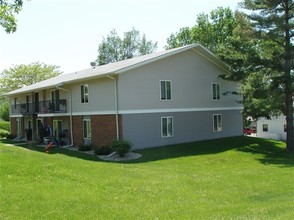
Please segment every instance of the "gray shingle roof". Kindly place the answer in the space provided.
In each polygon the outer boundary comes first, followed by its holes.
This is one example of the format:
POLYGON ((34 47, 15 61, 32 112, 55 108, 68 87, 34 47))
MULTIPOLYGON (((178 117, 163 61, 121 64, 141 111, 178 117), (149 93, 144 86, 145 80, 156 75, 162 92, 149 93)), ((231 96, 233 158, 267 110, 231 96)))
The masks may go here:
POLYGON ((186 46, 154 53, 125 60, 96 67, 97 68, 92 68, 74 72, 60 75, 37 83, 32 85, 26 86, 22 88, 12 91, 5 95, 12 95, 36 91, 42 89, 53 88, 59 85, 63 85, 90 79, 95 78, 104 77, 109 74, 119 74, 127 71, 131 69, 139 67, 173 55, 187 50, 192 49, 227 71, 229 71, 229 67, 221 61, 213 54, 201 45, 199 44, 194 44, 186 46))

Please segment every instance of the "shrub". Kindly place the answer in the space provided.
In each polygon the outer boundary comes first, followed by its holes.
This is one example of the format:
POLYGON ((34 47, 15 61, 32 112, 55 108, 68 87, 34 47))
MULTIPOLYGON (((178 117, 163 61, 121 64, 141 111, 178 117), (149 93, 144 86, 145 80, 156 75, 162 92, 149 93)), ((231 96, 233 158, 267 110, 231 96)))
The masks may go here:
POLYGON ((113 150, 117 152, 118 153, 120 157, 124 157, 130 150, 133 145, 131 142, 125 140, 122 140, 118 141, 114 141, 111 146, 113 150))
POLYGON ((78 148, 79 151, 91 151, 92 150, 92 146, 90 145, 80 145, 78 148))
POLYGON ((3 129, 0 129, 0 138, 7 138, 9 136, 9 132, 3 129))
POLYGON ((10 131, 10 122, 4 121, 3 122, 0 118, 0 129, 7 130, 5 131, 10 131))
POLYGON ((6 137, 7 139, 12 140, 16 138, 16 135, 12 134, 9 133, 6 137))
POLYGON ((102 146, 97 149, 95 149, 95 154, 98 155, 107 155, 113 152, 113 150, 111 146, 109 145, 105 145, 107 146, 102 146))

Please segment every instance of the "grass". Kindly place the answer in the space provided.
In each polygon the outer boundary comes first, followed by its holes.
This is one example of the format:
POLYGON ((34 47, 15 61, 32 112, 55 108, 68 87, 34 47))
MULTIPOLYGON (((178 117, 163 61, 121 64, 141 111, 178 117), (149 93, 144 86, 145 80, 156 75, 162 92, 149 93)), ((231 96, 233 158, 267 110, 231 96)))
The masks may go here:
POLYGON ((98 159, 94 156, 62 149, 54 149, 50 154, 46 154, 39 148, 29 145, 24 147, 6 146, 5 142, 0 143, 0 219, 243 219, 294 219, 294 213, 294 156, 285 153, 285 146, 284 142, 245 137, 238 137, 148 149, 137 151, 144 156, 137 160, 121 163, 105 162, 98 159))

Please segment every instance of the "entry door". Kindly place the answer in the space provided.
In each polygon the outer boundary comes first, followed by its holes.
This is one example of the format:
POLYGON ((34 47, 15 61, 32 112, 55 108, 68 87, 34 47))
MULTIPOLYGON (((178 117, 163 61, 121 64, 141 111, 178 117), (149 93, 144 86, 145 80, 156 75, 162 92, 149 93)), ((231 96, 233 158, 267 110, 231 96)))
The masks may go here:
POLYGON ((43 120, 41 119, 37 119, 37 131, 36 131, 38 136, 40 136, 41 132, 42 134, 42 129, 44 129, 43 124, 43 120))
POLYGON ((28 95, 26 95, 26 114, 29 114, 30 112, 30 106, 29 108, 30 104, 30 96, 28 95))
POLYGON ((53 120, 53 134, 55 138, 59 141, 60 141, 59 138, 59 136, 62 132, 62 120, 53 120))
POLYGON ((60 100, 59 95, 59 90, 56 90, 52 91, 52 102, 54 106, 54 111, 60 111, 59 100, 60 100))
POLYGON ((34 107, 35 113, 39 113, 39 93, 35 93, 34 96, 34 107))

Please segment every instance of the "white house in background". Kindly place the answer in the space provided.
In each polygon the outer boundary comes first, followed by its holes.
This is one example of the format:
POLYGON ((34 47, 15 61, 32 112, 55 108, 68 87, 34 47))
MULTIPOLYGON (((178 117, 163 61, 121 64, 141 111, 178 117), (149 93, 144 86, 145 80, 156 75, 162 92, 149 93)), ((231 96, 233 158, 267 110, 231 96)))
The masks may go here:
POLYGON ((221 95, 227 91, 236 91, 239 83, 222 80, 218 75, 230 73, 230 68, 204 47, 199 44, 195 44, 187 46, 155 53, 101 66, 91 69, 61 75, 8 93, 11 105, 10 115, 11 121, 11 133, 21 138, 28 136, 33 140, 42 141, 42 135, 52 135, 62 144, 78 146, 82 144, 92 144, 95 149, 106 145, 117 139, 125 139, 130 141, 134 144, 134 148, 143 148, 234 136, 239 136, 243 134, 243 118, 241 112, 242 106, 236 102, 236 97, 221 95), (44 128, 51 128, 53 130, 44 134, 44 128))
POLYGON ((286 117, 284 116, 281 116, 277 117, 272 117, 272 119, 270 120, 263 118, 259 119, 257 122, 257 137, 265 138, 269 139, 282 140, 286 140, 286 117))

